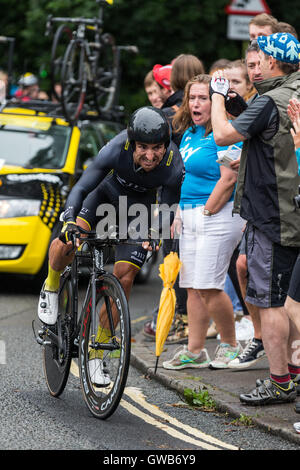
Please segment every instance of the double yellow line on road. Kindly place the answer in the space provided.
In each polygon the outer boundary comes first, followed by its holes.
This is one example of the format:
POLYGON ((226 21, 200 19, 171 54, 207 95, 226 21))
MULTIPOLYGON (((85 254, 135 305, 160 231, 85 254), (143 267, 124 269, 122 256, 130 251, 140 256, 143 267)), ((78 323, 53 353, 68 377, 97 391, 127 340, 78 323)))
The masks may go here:
MULTIPOLYGON (((146 398, 140 389, 133 387, 126 387, 124 391, 124 395, 128 396, 133 402, 141 407, 149 413, 146 413, 122 398, 120 405, 123 407, 129 412, 151 425, 165 432, 175 438, 205 450, 240 450, 238 447, 228 444, 186 424, 182 423, 161 410, 158 407, 147 402, 146 398)), ((78 367, 75 361, 72 361, 71 366, 71 372, 74 376, 79 377, 79 372, 78 367)))

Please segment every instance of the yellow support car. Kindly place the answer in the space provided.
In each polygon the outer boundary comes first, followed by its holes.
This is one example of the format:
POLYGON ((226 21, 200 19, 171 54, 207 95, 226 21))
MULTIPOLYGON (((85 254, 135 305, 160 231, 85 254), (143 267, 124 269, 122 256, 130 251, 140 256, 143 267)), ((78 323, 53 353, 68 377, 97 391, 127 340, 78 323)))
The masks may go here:
POLYGON ((48 112, 46 102, 42 111, 30 108, 30 104, 17 108, 10 105, 0 111, 0 273, 8 273, 32 276, 38 288, 45 277, 48 261, 48 250, 50 242, 60 231, 59 217, 68 193, 82 173, 89 160, 96 156, 101 147, 124 127, 120 118, 94 119, 86 115, 84 120, 79 121, 76 126, 72 126, 61 117, 55 115, 54 109, 49 102, 48 112))

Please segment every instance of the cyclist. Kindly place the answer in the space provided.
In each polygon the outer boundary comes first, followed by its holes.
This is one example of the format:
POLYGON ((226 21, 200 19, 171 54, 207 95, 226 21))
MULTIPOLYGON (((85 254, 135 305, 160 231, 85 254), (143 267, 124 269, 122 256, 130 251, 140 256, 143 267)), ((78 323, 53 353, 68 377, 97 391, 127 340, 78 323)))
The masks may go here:
MULTIPOLYGON (((101 204, 111 204, 118 212, 120 226, 122 214, 119 208, 119 196, 126 196, 127 205, 126 211, 136 203, 143 204, 147 209, 148 217, 151 221, 151 208, 156 202, 157 189, 161 188, 160 203, 170 206, 179 202, 181 185, 184 174, 184 168, 180 152, 177 147, 171 140, 169 124, 163 112, 156 108, 149 106, 137 109, 131 116, 126 130, 122 131, 101 149, 99 153, 70 192, 66 202, 63 218, 64 224, 61 235, 52 242, 49 251, 49 267, 48 276, 41 290, 38 307, 38 316, 43 323, 54 325, 57 319, 59 278, 62 271, 73 259, 74 251, 69 255, 72 234, 78 233, 77 225, 89 231, 97 222, 97 207, 101 208, 101 204)), ((114 269, 114 273, 121 283, 128 299, 136 275, 146 259, 147 250, 152 250, 151 244, 146 241, 143 246, 131 245, 121 245, 116 248, 114 269)), ((100 372, 95 374, 94 380, 97 385, 106 385, 109 380, 103 371, 101 358, 92 358, 89 367, 100 372)), ((174 216, 174 210, 170 218, 170 225, 174 216)), ((97 338, 98 342, 103 342, 103 338, 97 338)), ((132 219, 128 216, 127 220, 129 224, 132 219)))
POLYGON ((39 97, 39 86, 37 77, 31 73, 25 73, 20 79, 18 83, 20 88, 16 91, 14 96, 22 101, 28 101, 34 99, 38 99, 39 97))

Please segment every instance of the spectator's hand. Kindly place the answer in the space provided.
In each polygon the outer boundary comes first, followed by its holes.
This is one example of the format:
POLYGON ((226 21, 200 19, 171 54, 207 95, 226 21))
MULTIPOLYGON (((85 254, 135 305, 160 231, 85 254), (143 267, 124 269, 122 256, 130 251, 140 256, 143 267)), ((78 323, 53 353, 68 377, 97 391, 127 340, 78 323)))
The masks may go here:
POLYGON ((182 221, 181 217, 177 216, 176 216, 171 226, 171 238, 174 239, 176 234, 178 235, 181 234, 182 228, 182 221))
POLYGON ((211 78, 209 93, 210 91, 210 98, 214 93, 221 94, 225 99, 227 95, 230 87, 229 86, 229 81, 226 79, 222 70, 218 71, 216 71, 212 76, 212 80, 211 78))
POLYGON ((240 164, 240 157, 239 159, 231 161, 230 163, 230 167, 233 171, 238 172, 240 164))
POLYGON ((227 97, 225 101, 225 108, 227 112, 231 115, 235 117, 239 116, 248 106, 244 99, 237 93, 229 90, 227 97))
POLYGON ((296 149, 300 148, 300 113, 298 112, 294 119, 293 124, 293 126, 290 131, 292 135, 294 142, 295 149, 296 149))
POLYGON ((300 113, 300 102, 295 98, 289 100, 289 104, 287 108, 287 112, 290 119, 293 123, 297 118, 297 114, 298 116, 300 113))

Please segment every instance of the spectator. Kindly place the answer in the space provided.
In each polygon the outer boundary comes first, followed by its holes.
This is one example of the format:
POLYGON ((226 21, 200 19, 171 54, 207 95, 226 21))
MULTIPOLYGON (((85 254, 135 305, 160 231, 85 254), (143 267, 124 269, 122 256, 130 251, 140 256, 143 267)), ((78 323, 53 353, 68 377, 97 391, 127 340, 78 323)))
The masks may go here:
POLYGON ((159 64, 157 64, 153 67, 152 71, 153 77, 156 82, 159 86, 161 99, 163 103, 163 105, 172 93, 170 81, 172 66, 171 64, 165 65, 163 66, 159 64))
MULTIPOLYGON (((263 79, 260 67, 259 57, 258 52, 259 54, 259 47, 256 41, 253 41, 253 44, 250 44, 246 50, 245 57, 245 62, 249 79, 249 80, 255 88, 255 82, 259 82, 263 79)), ((255 90, 256 94, 250 97, 252 98, 253 100, 256 95, 257 98, 257 90, 255 90)))
POLYGON ((295 28, 291 25, 285 22, 278 22, 278 32, 287 32, 291 34, 297 39, 298 39, 298 35, 295 28))
MULTIPOLYGON (((181 54, 172 60, 172 68, 170 78, 171 93, 167 100, 163 103, 162 109, 171 124, 175 113, 181 105, 185 86, 189 79, 197 75, 204 73, 204 67, 202 61, 194 55, 188 54, 181 54)), ((176 144, 179 147, 182 136, 173 129, 172 139, 176 144)))
POLYGON ((39 95, 39 91, 40 91, 37 77, 31 73, 25 73, 20 79, 18 83, 20 88, 15 92, 14 96, 22 101, 28 101, 38 99, 39 95))
MULTIPOLYGON (((230 84, 230 89, 238 94, 247 100, 256 93, 256 91, 249 79, 246 66, 244 60, 236 60, 234 61, 228 61, 224 68, 224 72, 230 84)), ((229 296, 233 304, 234 311, 236 316, 238 315, 240 310, 245 315, 249 314, 247 306, 245 305, 243 295, 240 289, 237 272, 236 263, 239 252, 239 248, 236 248, 231 261, 225 285, 225 291, 229 296)), ((249 340, 253 330, 252 325, 249 321, 242 319, 242 323, 238 322, 236 324, 236 330, 237 338, 241 335, 244 340, 245 336, 249 340), (248 332, 245 331, 248 326, 248 332)), ((214 321, 208 331, 208 337, 216 337, 218 333, 214 321)))
MULTIPOLYGON (((160 85, 171 90, 169 97, 164 103, 161 109, 167 117, 171 126, 174 115, 181 105, 182 102, 183 92, 186 82, 193 77, 204 72, 204 68, 200 59, 193 55, 187 54, 181 54, 172 61, 171 69, 169 66, 154 65, 153 74, 160 85)), ((187 307, 186 309, 187 295, 186 290, 179 287, 178 278, 174 286, 176 297, 176 310, 173 325, 167 339, 166 344, 187 342, 188 334, 187 319, 187 307)), ((152 320, 145 323, 143 332, 145 336, 151 339, 155 340, 155 332, 158 308, 156 308, 152 320)), ((172 250, 172 240, 165 239, 163 243, 163 253, 165 257, 172 250)), ((173 130, 172 135, 172 139, 179 148, 182 135, 173 130)))
POLYGON ((5 71, 1 70, 0 71, 0 103, 3 103, 7 97, 9 84, 8 75, 5 71))
POLYGON ((259 308, 260 313, 263 343, 270 364, 270 377, 257 383, 256 389, 247 394, 241 394, 240 399, 243 404, 262 405, 275 403, 287 403, 295 400, 297 394, 296 387, 300 382, 292 380, 290 374, 300 370, 295 364, 291 364, 292 351, 291 346, 295 340, 299 341, 300 335, 294 324, 290 321, 284 306, 292 270, 298 256, 300 244, 300 212, 295 208, 294 197, 298 190, 299 180, 297 163, 286 109, 290 98, 298 92, 300 82, 299 63, 300 42, 288 33, 279 33, 266 36, 259 36, 257 41, 260 48, 259 55, 261 71, 264 80, 255 84, 260 96, 255 99, 243 113, 230 123, 227 119, 225 109, 225 97, 229 88, 229 82, 217 72, 212 78, 212 122, 215 138, 218 145, 227 145, 246 140, 241 157, 234 208, 247 222, 246 237, 248 270, 249 274, 246 300, 259 308))
MULTIPOLYGON (((241 355, 229 363, 229 368, 238 369, 246 369, 256 364, 260 360, 265 357, 265 353, 262 341, 261 326, 259 311, 258 307, 250 303, 246 302, 247 308, 253 324, 253 337, 247 343, 241 355)), ((255 40, 254 43, 249 45, 245 54, 245 60, 247 68, 247 72, 251 83, 260 82, 263 78, 261 72, 258 51, 259 53, 259 47, 255 40)), ((246 253, 245 238, 243 235, 239 250, 239 255, 237 261, 237 272, 241 291, 244 299, 245 299, 248 276, 246 253)), ((258 95, 256 90, 256 94, 251 97, 249 101, 253 101, 258 95)))
POLYGON ((60 101, 61 96, 62 92, 62 87, 61 83, 58 82, 54 84, 54 88, 52 89, 51 96, 51 101, 54 103, 59 103, 60 101))
POLYGON ((40 90, 38 93, 38 95, 37 99, 45 101, 48 101, 49 99, 49 98, 48 94, 44 91, 40 90))
POLYGON ((163 367, 167 369, 200 368, 209 366, 214 369, 226 368, 229 361, 238 355, 241 350, 240 344, 236 342, 234 317, 232 303, 223 289, 231 257, 241 238, 244 222, 239 215, 232 216, 232 206, 233 192, 236 180, 236 172, 217 163, 219 148, 215 143, 211 127, 211 104, 209 93, 210 75, 201 74, 188 81, 186 86, 182 105, 174 117, 174 128, 184 133, 180 147, 186 173, 181 192, 180 205, 172 228, 180 233, 180 257, 183 264, 180 274, 180 286, 186 288, 188 292, 187 304, 189 333, 188 340, 188 347, 181 348, 172 359, 163 363, 163 367), (211 362, 204 345, 211 315, 213 316, 222 340, 216 350, 215 359, 211 362))
POLYGON ((154 79, 152 70, 150 71, 149 71, 145 77, 144 82, 144 88, 147 95, 148 99, 153 107, 159 108, 163 105, 163 101, 160 88, 158 84, 154 79))
POLYGON ((264 36, 270 35, 274 33, 279 32, 278 25, 278 20, 270 15, 265 13, 261 13, 252 18, 249 23, 249 31, 250 41, 251 41, 261 35, 266 35, 264 36))
POLYGON ((295 150, 298 163, 298 172, 300 176, 300 135, 299 128, 300 106, 300 102, 296 99, 294 98, 290 100, 287 110, 288 114, 288 115, 293 124, 293 127, 291 128, 291 132, 294 142, 295 150))
POLYGON ((247 71, 247 67, 244 60, 239 59, 231 62, 227 65, 226 70, 226 76, 229 81, 230 85, 230 89, 234 91, 244 98, 245 102, 249 99, 255 94, 256 94, 256 90, 250 80, 247 71))
POLYGON ((230 64, 230 60, 225 58, 220 58, 222 59, 219 59, 212 64, 209 70, 209 74, 212 75, 215 71, 219 70, 224 69, 230 64))

